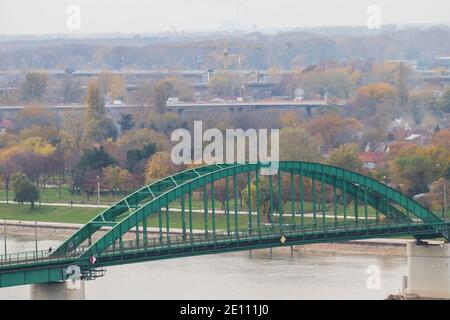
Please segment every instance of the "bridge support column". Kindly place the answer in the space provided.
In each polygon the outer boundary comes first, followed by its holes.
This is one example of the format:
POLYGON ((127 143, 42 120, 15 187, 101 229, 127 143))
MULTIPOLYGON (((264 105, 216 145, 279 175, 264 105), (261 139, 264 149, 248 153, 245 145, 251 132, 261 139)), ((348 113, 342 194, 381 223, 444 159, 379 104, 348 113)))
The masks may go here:
POLYGON ((85 281, 79 281, 76 285, 66 282, 58 282, 46 283, 34 284, 30 285, 30 299, 33 300, 85 300, 85 281))
POLYGON ((450 243, 434 244, 425 244, 407 243, 408 269, 408 274, 405 295, 413 295, 424 298, 450 299, 450 243))

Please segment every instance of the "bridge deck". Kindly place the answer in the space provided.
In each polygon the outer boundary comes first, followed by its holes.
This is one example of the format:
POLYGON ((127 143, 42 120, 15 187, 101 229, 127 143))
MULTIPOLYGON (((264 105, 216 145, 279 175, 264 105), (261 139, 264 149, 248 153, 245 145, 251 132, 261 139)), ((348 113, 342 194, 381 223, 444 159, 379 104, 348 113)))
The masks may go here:
POLYGON ((16 253, 0 256, 0 287, 42 282, 42 273, 53 273, 56 277, 45 277, 45 281, 60 281, 67 278, 66 268, 72 265, 79 266, 85 275, 97 268, 132 263, 198 255, 296 245, 329 242, 338 242, 379 237, 393 237, 405 235, 417 235, 433 237, 440 237, 440 231, 450 228, 450 222, 440 224, 418 223, 398 224, 381 224, 371 221, 362 221, 357 223, 353 221, 344 223, 295 226, 287 226, 281 229, 277 226, 268 226, 258 229, 248 231, 247 229, 232 233, 222 232, 202 234, 193 234, 186 237, 180 235, 164 236, 149 239, 146 243, 138 244, 134 241, 123 241, 121 247, 113 246, 100 255, 96 257, 96 262, 92 265, 87 258, 80 258, 86 247, 82 246, 72 253, 61 256, 52 256, 46 251, 16 253), (36 273, 41 275, 37 277, 32 275, 36 273))

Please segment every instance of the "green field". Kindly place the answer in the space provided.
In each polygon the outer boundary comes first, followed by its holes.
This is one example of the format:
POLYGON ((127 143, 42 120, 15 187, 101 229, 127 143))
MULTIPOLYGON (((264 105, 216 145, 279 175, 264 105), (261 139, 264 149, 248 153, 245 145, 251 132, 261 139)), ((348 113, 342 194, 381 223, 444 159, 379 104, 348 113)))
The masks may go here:
MULTIPOLYGON (((97 208, 81 208, 37 205, 34 209, 30 209, 30 205, 6 204, 0 204, 0 219, 27 221, 54 222, 69 223, 78 223, 82 224, 86 223, 102 210, 97 208)), ((193 229, 203 229, 205 224, 204 212, 193 212, 192 219, 193 225, 193 229)), ((171 228, 181 228, 182 225, 181 212, 171 212, 169 216, 169 223, 171 228)), ((226 229, 227 223, 226 214, 216 214, 216 229, 226 229)), ((238 227, 242 227, 247 226, 249 219, 248 215, 244 214, 237 214, 238 223, 238 227)), ((148 227, 159 227, 159 214, 156 213, 148 219, 148 227)), ((212 215, 209 211, 208 218, 208 229, 212 230, 212 215)), ((230 227, 234 228, 235 218, 233 212, 230 215, 230 227)), ((284 223, 290 223, 291 219, 290 215, 286 213, 283 219, 284 223)), ((186 228, 189 228, 189 216, 187 211, 185 214, 186 228)), ((166 228, 166 219, 164 211, 162 222, 163 228, 166 228)), ((312 218, 305 216, 304 223, 312 223, 312 218)), ((254 214, 251 219, 254 226, 257 224, 257 218, 254 214)), ((261 223, 267 222, 267 216, 261 217, 261 223)), ((317 223, 321 223, 321 217, 319 213, 317 216, 317 223)), ((273 223, 278 223, 278 219, 275 215, 273 223)), ((300 219, 297 215, 296 223, 300 223, 300 219)), ((325 219, 331 222, 333 219, 325 219)))
MULTIPOLYGON (((63 187, 60 191, 58 188, 46 188, 40 190, 40 202, 45 203, 61 203, 70 204, 71 200, 75 204, 90 204, 97 205, 97 195, 88 197, 83 193, 80 195, 72 195, 69 191, 67 187, 63 187)), ((103 205, 111 205, 117 202, 127 195, 131 193, 131 192, 123 192, 119 194, 106 193, 102 193, 100 197, 100 203, 103 205)), ((193 198, 193 209, 199 209, 203 207, 203 200, 193 198)), ((304 212, 312 212, 312 203, 305 201, 304 204, 304 212)), ((248 209, 245 201, 242 202, 244 206, 240 206, 241 202, 242 201, 238 200, 238 210, 244 211, 248 209)), ((6 192, 3 188, 0 192, 0 200, 6 201, 6 192)), ((284 206, 284 209, 287 213, 291 208, 291 204, 289 200, 284 206)), ((10 201, 14 201, 14 195, 12 191, 9 191, 9 195, 8 197, 10 201)), ((364 214, 364 206, 360 205, 358 209, 361 216, 364 214)), ((234 209, 234 200, 231 198, 229 203, 230 209, 234 209)), ((216 209, 221 211, 222 205, 216 200, 216 209)), ((348 209, 349 215, 354 209, 353 204, 349 204, 348 209)), ((375 216, 375 211, 371 208, 369 208, 369 216, 375 216)), ((326 210, 329 211, 333 210, 332 205, 328 204, 326 206, 326 210)), ((338 214, 343 214, 343 209, 340 205, 338 208, 338 214)), ((180 207, 180 204, 174 202, 170 207, 180 207)), ((209 198, 209 208, 211 208, 211 201, 209 198)), ((317 204, 317 211, 320 212, 320 208, 317 204)), ((297 201, 296 207, 298 210, 299 206, 297 201)))
POLYGON ((28 204, 21 205, 15 204, 0 204, 0 219, 27 221, 55 222, 68 223, 86 223, 93 217, 101 211, 101 209, 95 208, 81 208, 69 207, 47 206, 40 206, 38 205, 32 210, 28 204))
MULTIPOLYGON (((8 204, 0 203, 0 219, 28 221, 56 222, 67 223, 86 223, 104 209, 102 208, 88 208, 53 206, 40 205, 37 203, 35 209, 31 210, 29 204, 20 205, 18 204, 8 204)), ((86 196, 72 196, 66 187, 61 189, 61 198, 57 188, 48 188, 41 191, 41 202, 46 203, 70 203, 70 199, 75 204, 87 203, 96 204, 96 197, 91 197, 88 202, 86 196)), ((193 213, 193 229, 203 229, 204 225, 204 217, 202 212, 193 213)), ((176 211, 171 213, 170 218, 170 227, 181 228, 181 213, 176 211)), ((109 205, 122 198, 122 195, 102 195, 102 204, 109 205)), ((222 229, 226 228, 226 219, 224 214, 217 213, 216 218, 216 229, 222 229)), ((291 203, 289 200, 283 207, 286 223, 290 223, 291 207, 291 203)), ((246 226, 248 223, 248 215, 238 214, 238 226, 246 226)), ((159 226, 157 214, 149 218, 148 226, 156 227, 159 226)), ((198 199, 193 199, 193 209, 203 209, 203 201, 198 199)), ((304 202, 304 213, 310 213, 313 211, 311 202, 304 202)), ((350 217, 354 216, 354 204, 350 203, 347 207, 347 216, 350 217)), ((322 210, 317 203, 316 210, 318 223, 321 223, 322 210)), ((333 204, 326 204, 325 209, 327 215, 333 215, 333 204)), ((360 219, 364 219, 364 205, 359 205, 358 210, 360 219)), ((238 211, 244 211, 248 210, 244 200, 242 208, 238 199, 238 211)), ((374 209, 369 206, 368 211, 368 217, 375 217, 376 213, 374 209)), ((216 212, 222 210, 222 204, 217 201, 215 203, 216 212)), ((337 214, 343 216, 344 210, 341 205, 337 207, 337 214)), ((212 216, 209 212, 208 223, 208 229, 212 229, 212 216)), ((174 202, 169 206, 173 208, 180 208, 180 202, 174 202)), ((186 228, 189 222, 187 210, 188 202, 186 198, 186 228)), ((234 217, 231 213, 230 222, 231 228, 234 228, 234 217)), ((234 212, 234 202, 230 199, 230 211, 234 212)), ((312 222, 312 218, 306 216, 304 220, 307 223, 312 222)), ((256 216, 252 216, 252 225, 256 225, 256 216)), ((1 199, 5 199, 5 191, 1 190, 1 199)), ((296 212, 300 210, 298 201, 295 205, 296 212)), ((9 192, 9 200, 13 199, 13 193, 9 192)), ((209 210, 211 213, 211 199, 208 203, 209 210)), ((266 217, 262 217, 261 221, 266 222, 266 217)), ((165 228, 165 218, 163 215, 163 225, 165 228)), ((441 216, 441 212, 436 212, 437 216, 441 216)), ((297 216, 297 223, 300 222, 297 216)))
MULTIPOLYGON (((72 201, 76 204, 97 204, 97 195, 91 196, 88 198, 83 192, 79 195, 75 194, 71 194, 67 187, 62 187, 60 191, 58 188, 40 188, 40 202, 47 203, 69 203, 72 201)), ((100 200, 101 204, 107 205, 112 204, 118 201, 131 192, 124 192, 119 194, 105 193, 101 193, 100 200)), ((0 191, 0 200, 6 201, 6 192, 3 188, 0 191)), ((14 199, 14 194, 12 190, 10 190, 7 198, 11 201, 15 200, 14 199)))

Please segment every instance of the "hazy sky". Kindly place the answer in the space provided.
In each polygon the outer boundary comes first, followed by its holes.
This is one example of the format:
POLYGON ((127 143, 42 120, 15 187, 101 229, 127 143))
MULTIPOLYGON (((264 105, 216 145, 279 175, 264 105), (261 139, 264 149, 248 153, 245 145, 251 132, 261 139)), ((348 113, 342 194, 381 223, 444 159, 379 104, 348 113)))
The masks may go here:
POLYGON ((450 24, 450 0, 269 0, 69 0, 0 0, 0 34, 87 33, 111 32, 140 33, 166 31, 213 31, 235 26, 239 16, 239 24, 247 28, 270 29, 318 26, 343 25, 365 25, 368 18, 366 11, 369 5, 377 5, 381 10, 381 24, 402 23, 441 23, 450 24), (71 15, 66 11, 73 4, 80 8, 79 30, 76 20, 72 20, 71 30, 68 26, 67 20, 71 15))

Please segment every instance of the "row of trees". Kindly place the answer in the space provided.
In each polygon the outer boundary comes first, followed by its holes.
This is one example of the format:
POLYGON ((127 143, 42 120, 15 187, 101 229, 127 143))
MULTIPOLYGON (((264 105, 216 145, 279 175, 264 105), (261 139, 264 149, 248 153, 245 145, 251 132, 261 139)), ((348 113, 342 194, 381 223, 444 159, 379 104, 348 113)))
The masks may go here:
POLYGON ((206 69, 222 69, 226 66, 230 68, 257 69, 267 69, 273 64, 286 68, 332 60, 341 61, 373 61, 401 59, 418 59, 437 56, 443 56, 449 52, 450 30, 446 25, 425 27, 421 26, 397 29, 390 27, 379 35, 364 27, 319 28, 312 30, 280 32, 272 35, 260 33, 238 35, 234 33, 230 35, 202 35, 196 38, 164 38, 159 42, 156 38, 135 36, 128 38, 108 39, 107 43, 102 39, 72 40, 42 39, 38 42, 34 40, 9 41, 0 53, 0 68, 12 70, 34 68, 47 69, 56 69, 62 66, 70 66, 76 69, 98 69, 102 68, 119 69, 169 69, 173 68, 192 69, 199 67, 206 69))
MULTIPOLYGON (((178 79, 170 78, 159 81, 152 89, 153 107, 143 107, 122 116, 117 126, 105 110, 105 96, 113 92, 120 96, 120 81, 114 76, 90 81, 85 99, 85 114, 71 110, 60 116, 36 105, 23 108, 15 121, 13 130, 0 136, 0 172, 5 188, 9 190, 11 176, 16 172, 23 172, 37 187, 45 187, 48 180, 57 176, 63 185, 70 183, 73 191, 91 195, 96 192, 97 182, 101 181, 102 189, 118 192, 132 189, 144 183, 167 175, 181 169, 171 164, 169 136, 175 128, 192 128, 193 120, 204 119, 204 130, 211 128, 281 128, 280 153, 282 160, 296 160, 326 162, 352 170, 362 170, 358 154, 367 140, 388 140, 385 132, 388 124, 404 110, 411 110, 410 114, 428 112, 436 105, 444 105, 446 94, 434 101, 431 96, 408 88, 407 83, 413 83, 408 71, 402 64, 380 64, 372 67, 370 73, 362 74, 356 69, 333 66, 327 71, 321 68, 302 71, 296 81, 308 81, 310 91, 320 94, 321 90, 336 97, 352 97, 352 107, 341 111, 331 106, 311 119, 307 119, 297 112, 276 112, 228 114, 200 114, 180 118, 175 114, 163 112, 165 102, 169 96, 188 96, 192 93, 178 79), (379 81, 361 85, 364 81, 379 81)), ((428 168, 439 165, 442 170, 447 167, 447 162, 435 159, 445 157, 445 129, 435 134, 433 144, 424 147, 400 146, 393 145, 390 165, 386 172, 376 174, 386 176, 386 180, 398 185, 411 195, 429 190, 430 183, 446 176, 428 168)), ((221 86, 231 88, 228 81, 217 79, 217 90, 222 90, 221 86)), ((419 123, 429 128, 436 125, 424 122, 423 117, 417 117, 419 123)), ((28 92, 37 92, 32 87, 28 92)))

